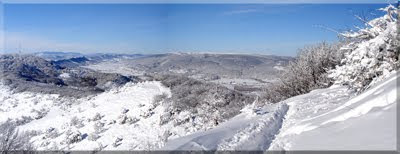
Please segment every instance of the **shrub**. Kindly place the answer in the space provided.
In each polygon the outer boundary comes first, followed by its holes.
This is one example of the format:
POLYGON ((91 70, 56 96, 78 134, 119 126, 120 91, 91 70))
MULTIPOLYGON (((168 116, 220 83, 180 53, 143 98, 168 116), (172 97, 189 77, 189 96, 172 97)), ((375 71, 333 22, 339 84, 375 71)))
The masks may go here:
POLYGON ((161 102, 167 98, 168 98, 168 94, 164 93, 160 94, 162 95, 158 95, 154 96, 153 100, 153 104, 157 105, 161 102))
POLYGON ((103 123, 98 121, 96 122, 95 122, 93 126, 94 128, 94 133, 99 134, 105 131, 104 126, 106 125, 103 123))
POLYGON ((266 89, 265 94, 263 97, 265 99, 269 102, 275 103, 294 96, 310 92, 311 90, 319 88, 324 88, 329 86, 334 82, 328 76, 328 70, 334 69, 336 65, 340 63, 340 62, 343 57, 343 52, 339 50, 340 44, 329 44, 324 42, 313 45, 307 46, 299 50, 295 60, 289 63, 285 70, 280 75, 280 80, 274 83, 266 89))
POLYGON ((112 145, 114 147, 116 147, 122 144, 121 141, 122 143, 123 138, 121 137, 116 137, 112 145))
POLYGON ((103 118, 103 117, 100 113, 97 113, 89 120, 93 121, 97 121, 103 118))
POLYGON ((5 151, 24 150, 31 150, 33 149, 33 145, 30 141, 30 137, 28 133, 19 133, 16 123, 10 120, 10 119, 0 125, 0 152, 3 151, 7 152, 5 151))
POLYGON ((45 137, 48 138, 56 138, 59 134, 56 128, 51 127, 49 128, 45 131, 45 137))
POLYGON ((386 15, 372 20, 365 23, 366 27, 355 32, 347 32, 342 34, 349 42, 340 50, 345 52, 345 57, 337 69, 332 70, 330 76, 337 81, 338 84, 348 85, 352 88, 360 92, 367 88, 371 82, 379 77, 388 75, 390 72, 399 68, 400 49, 399 38, 397 28, 397 10, 394 6, 390 5, 389 6, 380 10, 386 12, 386 15))
POLYGON ((90 133, 88 136, 88 140, 92 141, 96 141, 99 137, 100 139, 100 135, 96 133, 90 133))
POLYGON ((70 129, 68 130, 67 130, 65 134, 66 134, 64 142, 69 145, 70 144, 76 143, 81 141, 82 139, 82 135, 79 131, 74 129, 75 130, 70 129))
POLYGON ((171 89, 171 97, 164 98, 165 113, 169 113, 160 117, 160 125, 170 122, 172 120, 182 118, 177 115, 185 111, 190 114, 178 123, 181 124, 189 122, 192 117, 196 117, 206 123, 211 123, 214 121, 224 121, 238 114, 244 105, 253 103, 255 100, 255 96, 243 94, 237 91, 228 89, 228 88, 212 83, 207 83, 190 78, 178 75, 154 75, 153 79, 161 81, 163 84, 171 89))
POLYGON ((80 128, 84 126, 83 121, 79 119, 75 116, 71 118, 73 119, 70 120, 70 126, 74 126, 78 128, 80 128))

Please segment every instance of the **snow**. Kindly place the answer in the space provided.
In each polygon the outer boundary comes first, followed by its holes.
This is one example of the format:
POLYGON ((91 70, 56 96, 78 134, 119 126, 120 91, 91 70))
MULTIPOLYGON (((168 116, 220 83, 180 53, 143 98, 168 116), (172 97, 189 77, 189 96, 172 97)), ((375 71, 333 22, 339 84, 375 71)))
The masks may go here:
POLYGON ((285 67, 277 65, 278 66, 274 66, 273 68, 279 71, 281 71, 285 70, 285 67))
MULTIPOLYGON (((153 82, 128 83, 122 87, 117 87, 98 95, 79 99, 67 98, 62 98, 57 95, 37 94, 27 92, 15 93, 6 86, 0 84, 0 124, 9 118, 15 120, 22 119, 26 119, 18 128, 22 131, 35 131, 35 136, 30 139, 38 150, 145 150, 154 149, 162 147, 168 138, 175 138, 195 132, 197 129, 190 129, 190 124, 175 125, 174 120, 162 125, 160 123, 161 117, 165 112, 165 105, 162 101, 158 104, 153 102, 154 96, 164 94, 170 97, 171 95, 169 88, 164 87, 160 82, 152 81, 153 82), (40 112, 42 116, 36 116, 40 112)), ((185 117, 186 112, 181 112, 175 120, 179 120, 185 117)))
MULTIPOLYGON (((315 111, 315 108, 307 108, 308 104, 306 99, 312 99, 313 92, 308 94, 308 97, 298 99, 295 97, 288 101, 289 106, 289 110, 280 134, 278 134, 276 139, 271 146, 270 150, 363 150, 396 150, 396 113, 397 91, 398 85, 395 83, 399 76, 398 73, 392 72, 392 75, 387 79, 361 94, 348 100, 344 99, 336 103, 341 104, 336 107, 331 104, 335 101, 322 102, 321 105, 329 110, 315 114, 311 118, 307 118, 301 113, 306 112, 315 111)), ((314 103, 319 101, 311 100, 314 103)))
POLYGON ((385 8, 379 10, 386 12, 386 15, 374 19, 365 23, 367 27, 356 32, 347 32, 340 35, 342 35, 353 40, 342 47, 341 50, 345 52, 344 58, 342 60, 341 64, 334 69, 330 71, 329 76, 334 79, 336 83, 347 84, 360 91, 369 87, 369 86, 381 80, 378 76, 385 78, 389 72, 396 70, 398 63, 398 53, 396 53, 398 47, 399 41, 396 37, 397 31, 397 14, 398 10, 392 5, 389 5, 385 8), (369 81, 374 78, 374 81, 369 81))
MULTIPOLYGON (((137 83, 128 83, 121 87, 115 87, 110 90, 97 95, 77 99, 53 94, 46 94, 26 92, 16 93, 0 82, 0 124, 10 118, 17 123, 20 131, 31 132, 31 140, 36 150, 152 150, 156 149, 167 150, 345 150, 396 150, 396 115, 397 101, 399 73, 395 71, 397 63, 394 48, 396 43, 394 39, 397 24, 391 13, 396 10, 390 6, 384 9, 388 14, 368 22, 369 27, 354 33, 346 33, 341 35, 360 39, 341 48, 347 51, 341 65, 330 71, 330 76, 338 83, 328 88, 314 90, 309 93, 290 98, 275 104, 267 104, 263 106, 249 105, 242 109, 240 114, 217 126, 211 125, 203 119, 195 117, 188 111, 177 112, 170 121, 163 121, 163 116, 170 113, 170 103, 162 101, 156 103, 153 98, 159 95, 165 95, 171 97, 170 89, 155 81, 149 81, 137 83), (355 91, 339 84, 349 84, 355 91)), ((108 61, 84 67, 108 73, 119 73, 125 75, 139 75, 145 72, 127 67, 125 63, 112 61, 108 61)), ((262 85, 260 81, 252 79, 223 79, 212 81, 221 84, 239 84, 262 85)), ((60 78, 70 78, 68 73, 60 74, 60 78)), ((274 69, 279 70, 285 69, 277 64, 274 69)), ((183 70, 172 70, 181 74, 183 70)))
POLYGON ((127 76, 137 75, 135 76, 142 75, 143 75, 144 72, 131 67, 129 67, 129 61, 126 61, 122 60, 117 62, 115 61, 107 61, 95 64, 91 64, 86 66, 82 66, 80 67, 86 68, 105 73, 115 73, 127 76))
MULTIPOLYGON (((306 94, 293 97, 276 104, 269 104, 262 106, 249 105, 242 109, 240 114, 214 128, 208 129, 208 125, 203 124, 202 128, 193 128, 193 122, 177 125, 176 121, 184 119, 190 114, 184 110, 176 118, 165 124, 160 124, 161 118, 166 112, 167 104, 153 102, 154 96, 164 94, 171 97, 171 91, 159 82, 151 81, 136 83, 129 83, 124 86, 112 88, 111 90, 94 96, 76 99, 47 94, 29 93, 30 92, 15 93, 6 86, 0 83, 0 123, 10 118, 22 124, 18 127, 21 131, 36 131, 31 140, 37 150, 152 150, 156 149, 167 150, 396 150, 396 123, 397 81, 399 77, 399 73, 393 71, 367 90, 360 94, 343 86, 337 85, 324 89, 318 89, 306 94)), ((196 122, 196 126, 202 125, 196 122)))
POLYGON ((209 81, 215 83, 222 85, 228 88, 229 89, 234 90, 235 85, 237 85, 250 86, 255 88, 259 88, 267 86, 271 83, 275 81, 276 80, 266 79, 254 79, 248 78, 250 79, 242 78, 244 79, 236 78, 222 78, 218 79, 209 81))
POLYGON ((254 109, 245 111, 230 120, 211 130, 196 133, 184 137, 169 141, 161 150, 216 150, 214 149, 223 150, 230 150, 234 149, 241 150, 261 150, 266 149, 273 139, 275 134, 279 129, 288 106, 284 104, 277 104, 270 107, 262 109, 254 109))
POLYGON ((68 73, 63 73, 59 75, 60 77, 66 79, 70 78, 70 74, 68 73))
POLYGON ((397 91, 398 85, 395 83, 399 76, 397 72, 391 72, 388 78, 372 87, 368 90, 359 95, 354 91, 342 86, 335 85, 329 88, 315 90, 307 94, 296 96, 274 105, 267 105, 263 107, 247 107, 238 115, 217 127, 207 131, 198 132, 193 134, 172 140, 170 140, 162 150, 396 150, 396 111, 397 91))

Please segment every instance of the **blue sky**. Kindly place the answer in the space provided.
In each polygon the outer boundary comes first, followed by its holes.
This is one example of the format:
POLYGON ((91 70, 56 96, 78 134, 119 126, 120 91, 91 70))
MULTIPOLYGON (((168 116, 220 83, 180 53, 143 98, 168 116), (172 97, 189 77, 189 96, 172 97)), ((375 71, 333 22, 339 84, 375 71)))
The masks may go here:
POLYGON ((332 28, 338 30, 345 30, 361 24, 353 15, 358 14, 363 14, 370 18, 382 15, 377 9, 387 4, 63 4, 4 4, 4 23, 3 27, 5 40, 4 51, 9 52, 16 51, 21 48, 24 52, 53 51, 96 52, 133 53, 193 52, 209 52, 250 53, 284 55, 295 55, 297 48, 321 41, 327 41, 331 42, 337 39, 335 33, 319 26, 332 28))

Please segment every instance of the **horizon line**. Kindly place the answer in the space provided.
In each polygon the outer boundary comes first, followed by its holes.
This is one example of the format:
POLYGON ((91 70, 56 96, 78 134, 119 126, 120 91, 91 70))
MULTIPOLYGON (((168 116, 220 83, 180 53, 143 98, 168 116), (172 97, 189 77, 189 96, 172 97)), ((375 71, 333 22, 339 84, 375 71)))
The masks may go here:
POLYGON ((240 52, 236 52, 238 53, 232 52, 211 52, 209 51, 201 52, 185 51, 187 52, 178 51, 172 52, 152 53, 143 53, 139 52, 129 53, 117 52, 119 53, 101 52, 93 52, 89 53, 73 51, 41 51, 37 52, 0 52, 0 56, 2 54, 14 54, 27 55, 43 53, 64 53, 69 54, 67 53, 76 54, 80 54, 84 56, 96 54, 111 54, 130 55, 148 55, 177 54, 187 54, 191 55, 200 54, 206 54, 225 55, 244 55, 263 56, 273 56, 286 57, 290 57, 294 58, 296 56, 283 55, 267 53, 258 53, 240 52))
POLYGON ((0 4, 394 4, 399 2, 396 0, 386 0, 386 2, 382 2, 382 0, 354 0, 352 1, 346 0, 291 0, 1 0, 0 4))

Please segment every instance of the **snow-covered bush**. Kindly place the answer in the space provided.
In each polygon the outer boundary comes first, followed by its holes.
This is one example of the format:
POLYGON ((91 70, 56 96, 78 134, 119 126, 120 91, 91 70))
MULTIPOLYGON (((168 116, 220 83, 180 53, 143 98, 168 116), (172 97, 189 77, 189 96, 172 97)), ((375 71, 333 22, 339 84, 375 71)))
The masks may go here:
POLYGON ((125 114, 130 111, 128 110, 130 109, 125 108, 122 108, 121 110, 121 114, 125 114))
POLYGON ((19 118, 15 119, 15 124, 18 125, 22 125, 30 122, 34 119, 32 117, 28 116, 22 116, 19 118))
POLYGON ((100 139, 100 135, 96 133, 90 133, 88 136, 88 140, 92 141, 96 141, 99 137, 100 139))
POLYGON ((400 55, 399 41, 397 27, 397 9, 392 5, 390 5, 385 8, 378 9, 387 13, 383 16, 369 21, 365 21, 365 28, 359 30, 355 32, 347 32, 340 34, 343 36, 350 42, 342 47, 341 51, 345 52, 345 57, 337 68, 331 71, 330 77, 336 80, 337 83, 341 84, 348 85, 358 91, 366 89, 371 82, 378 77, 388 75, 390 72, 399 68, 399 53, 400 55))
POLYGON ((37 119, 41 119, 42 118, 46 115, 47 115, 47 111, 43 108, 39 110, 32 109, 32 111, 30 112, 34 113, 33 116, 33 118, 37 120, 37 119))
POLYGON ((169 108, 165 108, 165 112, 160 116, 159 121, 159 125, 163 125, 169 122, 170 120, 171 122, 171 119, 174 113, 173 114, 173 110, 171 106, 169 108))
POLYGON ((48 138, 56 138, 59 134, 56 128, 51 127, 49 128, 45 131, 45 137, 48 138))
POLYGON ((300 49, 295 60, 289 63, 289 64, 279 77, 280 81, 275 82, 270 86, 266 90, 264 98, 268 101, 273 103, 298 95, 302 94, 307 93, 314 89, 328 87, 333 82, 326 76, 328 75, 327 71, 332 69, 340 62, 343 57, 343 52, 339 51, 340 44, 331 44, 324 42, 316 44, 304 47, 305 48, 300 49))
POLYGON ((76 126, 74 127, 80 128, 84 126, 83 121, 78 118, 75 116, 71 118, 70 122, 70 126, 76 126))
MULTIPOLYGON (((135 117, 128 116, 127 114, 122 114, 118 116, 117 122, 120 124, 133 124, 137 122, 138 120, 139 122, 139 119, 135 117)), ((143 115, 140 115, 145 118, 146 118, 150 116, 150 113, 146 112, 143 112, 143 115)))
POLYGON ((32 150, 33 148, 32 144, 30 141, 30 137, 28 133, 19 133, 18 129, 17 128, 17 124, 9 119, 5 122, 0 125, 0 153, 2 153, 2 151, 23 150, 32 150))
POLYGON ((122 144, 121 141, 122 143, 123 138, 121 137, 116 137, 112 145, 114 147, 116 147, 122 144))
POLYGON ((117 122, 120 124, 125 124, 128 118, 126 114, 122 114, 118 116, 117 122))
POLYGON ((92 121, 97 121, 103 118, 103 115, 99 114, 101 113, 97 113, 89 120, 92 121))
MULTIPOLYGON (((223 86, 217 84, 201 81, 181 75, 155 74, 151 75, 152 79, 160 81, 165 86, 171 89, 171 94, 169 97, 165 98, 161 105, 163 105, 165 112, 160 118, 159 124, 162 125, 171 122, 175 125, 192 125, 194 129, 208 128, 224 121, 240 113, 240 110, 247 104, 253 103, 256 99, 255 95, 241 93, 241 92, 229 89, 223 86)), ((148 114, 152 112, 144 112, 148 114)))
POLYGON ((66 131, 65 134, 66 134, 64 142, 67 144, 72 144, 78 142, 80 142, 82 139, 82 135, 78 130, 74 129, 70 129, 66 131))
POLYGON ((105 129, 104 128, 105 124, 101 122, 97 121, 98 122, 95 122, 93 126, 94 128, 95 133, 99 133, 98 134, 103 132, 105 129))
POLYGON ((157 105, 161 102, 165 100, 167 97, 168 99, 168 94, 166 93, 161 93, 163 94, 154 96, 153 100, 153 104, 157 105))
POLYGON ((88 140, 95 141, 99 138, 100 138, 100 135, 99 134, 103 133, 105 130, 104 125, 105 127, 105 123, 99 122, 101 121, 96 121, 93 126, 94 130, 94 132, 93 132, 88 135, 88 140))

